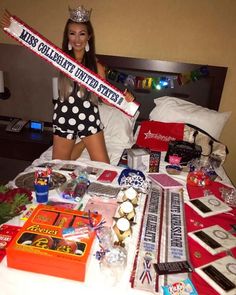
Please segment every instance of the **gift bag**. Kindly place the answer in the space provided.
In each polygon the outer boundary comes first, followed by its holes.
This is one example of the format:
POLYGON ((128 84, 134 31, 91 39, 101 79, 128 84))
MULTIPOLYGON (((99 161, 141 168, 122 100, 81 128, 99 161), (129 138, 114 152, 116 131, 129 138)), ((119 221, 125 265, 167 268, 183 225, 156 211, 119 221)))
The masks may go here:
POLYGON ((212 137, 206 132, 197 127, 190 124, 185 124, 184 131, 184 140, 188 142, 197 144, 198 145, 202 147, 201 159, 205 161, 206 160, 208 159, 210 163, 211 163, 213 167, 218 167, 224 163, 227 155, 228 154, 228 150, 227 146, 212 137))
POLYGON ((171 140, 183 140, 184 130, 184 123, 170 123, 155 121, 142 121, 141 124, 138 135, 136 143, 136 145, 143 148, 147 148, 153 151, 167 151, 169 142, 171 140))

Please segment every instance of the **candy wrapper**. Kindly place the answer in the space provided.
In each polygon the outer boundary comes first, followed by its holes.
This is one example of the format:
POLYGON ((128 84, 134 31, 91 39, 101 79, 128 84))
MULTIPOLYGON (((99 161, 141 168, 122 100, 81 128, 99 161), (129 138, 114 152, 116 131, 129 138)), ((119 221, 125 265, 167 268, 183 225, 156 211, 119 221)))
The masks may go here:
POLYGON ((164 295, 198 295, 198 294, 194 286, 189 278, 188 278, 185 280, 174 283, 170 285, 165 286, 161 287, 163 288, 164 295))
POLYGON ((6 254, 6 249, 9 244, 11 241, 21 228, 21 227, 10 225, 4 224, 0 226, 0 263, 6 254))
POLYGON ((72 227, 71 227, 63 229, 62 233, 63 237, 64 238, 68 240, 75 241, 81 241, 79 240, 85 238, 89 238, 89 236, 90 230, 88 225, 86 224, 80 224, 82 225, 76 228, 72 227))

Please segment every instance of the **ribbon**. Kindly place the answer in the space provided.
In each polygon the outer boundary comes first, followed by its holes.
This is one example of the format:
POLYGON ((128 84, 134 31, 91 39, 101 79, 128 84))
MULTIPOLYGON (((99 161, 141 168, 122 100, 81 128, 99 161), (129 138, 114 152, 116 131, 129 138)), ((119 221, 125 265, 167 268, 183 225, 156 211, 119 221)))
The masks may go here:
POLYGON ((109 253, 109 250, 104 250, 106 249, 101 248, 100 252, 99 250, 97 251, 96 251, 95 255, 96 259, 100 261, 101 260, 102 260, 104 256, 105 256, 108 251, 109 253))
POLYGON ((124 94, 117 89, 112 85, 87 68, 65 53, 59 48, 52 43, 26 24, 21 20, 15 16, 10 17, 10 26, 3 30, 14 39, 26 47, 69 77, 89 90, 99 96, 103 100, 119 109, 131 117, 134 116, 139 107, 138 102, 127 102, 125 99, 124 94))
POLYGON ((148 283, 149 285, 152 280, 152 277, 150 272, 151 266, 151 260, 149 259, 144 259, 143 265, 144 269, 139 279, 140 279, 143 284, 146 278, 147 278, 148 283))
POLYGON ((101 219, 97 224, 94 224, 93 219, 91 216, 91 213, 89 209, 88 213, 89 227, 91 231, 94 231, 100 243, 100 239, 97 233, 97 231, 103 228, 105 223, 106 223, 105 219, 101 219))

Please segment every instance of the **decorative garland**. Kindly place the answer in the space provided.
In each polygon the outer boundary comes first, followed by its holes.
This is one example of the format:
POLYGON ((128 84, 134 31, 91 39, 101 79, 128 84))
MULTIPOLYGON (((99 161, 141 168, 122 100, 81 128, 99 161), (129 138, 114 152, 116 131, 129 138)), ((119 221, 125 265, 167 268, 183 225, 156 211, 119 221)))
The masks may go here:
POLYGON ((112 81, 120 83, 127 87, 127 85, 135 89, 147 89, 160 90, 168 88, 174 88, 174 81, 177 80, 179 86, 185 85, 188 83, 197 81, 202 78, 209 76, 209 71, 207 66, 202 66, 195 70, 189 72, 181 73, 171 76, 163 76, 155 78, 151 77, 144 77, 136 76, 128 74, 111 69, 107 68, 106 70, 107 78, 112 81))
POLYGON ((123 93, 122 93, 112 85, 90 70, 85 67, 53 44, 33 29, 27 25, 21 20, 15 16, 10 17, 10 26, 3 29, 6 33, 32 51, 40 57, 61 71, 66 75, 85 87, 90 91, 93 92, 105 101, 119 109, 130 116, 134 116, 139 106, 138 102, 128 102, 126 101, 123 93))

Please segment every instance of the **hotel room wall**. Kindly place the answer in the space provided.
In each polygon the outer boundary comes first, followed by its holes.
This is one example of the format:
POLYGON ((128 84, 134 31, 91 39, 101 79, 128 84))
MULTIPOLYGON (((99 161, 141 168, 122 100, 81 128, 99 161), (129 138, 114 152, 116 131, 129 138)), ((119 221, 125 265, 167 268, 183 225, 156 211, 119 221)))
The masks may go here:
MULTIPOLYGON (((83 0, 78 3, 93 9, 91 18, 94 25, 96 37, 96 48, 98 53, 143 58, 227 66, 228 71, 220 107, 220 111, 232 111, 232 114, 223 131, 221 139, 228 146, 230 153, 225 164, 226 171, 234 183, 236 183, 236 142, 233 138, 233 134, 236 123, 236 101, 235 96, 236 88, 236 60, 235 56, 236 48, 236 23, 235 19, 236 11, 236 1, 232 0, 179 0, 173 1, 149 0, 145 1, 137 0, 83 0)), ((33 1, 29 0, 1 0, 0 5, 1 13, 5 7, 11 12, 19 17, 57 45, 60 47, 64 24, 68 16, 67 7, 77 5, 78 1, 50 0, 33 1)), ((14 44, 16 43, 0 31, 0 42, 14 44)), ((50 111, 47 106, 46 112, 50 111)))

